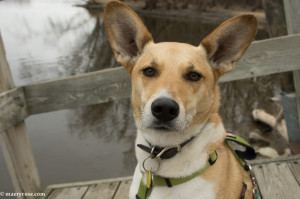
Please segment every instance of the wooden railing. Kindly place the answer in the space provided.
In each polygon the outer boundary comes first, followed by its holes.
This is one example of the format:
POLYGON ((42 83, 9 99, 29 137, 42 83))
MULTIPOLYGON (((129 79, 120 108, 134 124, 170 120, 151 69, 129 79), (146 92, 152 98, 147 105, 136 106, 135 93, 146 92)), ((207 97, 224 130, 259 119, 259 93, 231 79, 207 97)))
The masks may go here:
MULTIPOLYGON (((129 76, 123 67, 116 68, 99 71, 46 82, 34 84, 16 88, 3 93, 0 96, 1 103, 6 105, 1 109, 0 132, 15 125, 19 122, 24 120, 29 115, 89 105, 101 103, 130 97, 131 91, 131 85, 129 76)), ((255 41, 249 48, 234 70, 222 77, 220 81, 223 82, 267 75, 289 71, 300 70, 300 34, 258 41, 255 41)))
MULTIPOLYGON (((16 192, 39 192, 41 187, 38 173, 27 134, 24 119, 30 115, 58 110, 90 105, 130 97, 131 93, 131 85, 129 76, 123 67, 119 67, 55 80, 18 87, 14 86, 6 58, 3 43, 0 34, 0 142, 10 173, 16 192)), ((300 97, 299 98, 300 88, 299 78, 300 62, 300 34, 295 34, 300 32, 300 16, 296 21, 294 18, 300 5, 299 0, 284 0, 288 31, 291 35, 253 42, 243 57, 238 63, 235 69, 221 78, 221 82, 230 81, 290 71, 294 71, 295 84, 299 111, 300 97)), ((264 2, 271 2, 275 0, 264 0, 264 2)))

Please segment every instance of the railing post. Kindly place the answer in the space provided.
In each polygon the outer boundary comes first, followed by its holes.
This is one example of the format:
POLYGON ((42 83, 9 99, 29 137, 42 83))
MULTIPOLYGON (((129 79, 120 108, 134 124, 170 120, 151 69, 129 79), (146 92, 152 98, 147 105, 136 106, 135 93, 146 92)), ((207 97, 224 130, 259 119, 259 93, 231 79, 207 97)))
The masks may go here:
MULTIPOLYGON (((11 128, 3 132, 0 132, 0 143, 12 181, 14 188, 16 193, 34 193, 41 192, 41 186, 37 168, 36 165, 27 133, 26 127, 24 121, 11 128)), ((15 87, 6 57, 5 52, 4 45, 0 33, 0 93, 13 89, 15 87)), ((25 196, 20 198, 26 198, 25 196)), ((34 198, 32 197, 26 197, 29 198, 34 198)))
MULTIPOLYGON (((290 34, 295 34, 300 33, 300 15, 299 11, 300 7, 300 1, 298 0, 283 0, 284 4, 285 15, 287 27, 287 33, 290 34)), ((299 71, 294 71, 293 74, 294 83, 296 95, 297 105, 299 128, 300 126, 300 71, 298 70, 299 71)), ((300 140, 300 129, 298 129, 298 140, 300 140)))

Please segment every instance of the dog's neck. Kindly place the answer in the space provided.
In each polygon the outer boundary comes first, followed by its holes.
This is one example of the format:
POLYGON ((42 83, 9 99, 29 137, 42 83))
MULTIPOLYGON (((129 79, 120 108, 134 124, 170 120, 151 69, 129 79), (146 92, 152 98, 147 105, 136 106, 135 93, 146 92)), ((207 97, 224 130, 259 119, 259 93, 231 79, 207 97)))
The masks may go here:
MULTIPOLYGON (((191 127, 185 132, 180 134, 172 133, 168 134, 167 132, 158 134, 152 133, 147 131, 145 132, 138 129, 136 143, 137 144, 149 145, 146 140, 151 140, 151 144, 159 146, 171 146, 179 144, 188 139, 192 136, 196 136, 193 140, 183 147, 180 153, 169 159, 163 160, 158 171, 155 174, 160 175, 166 177, 180 177, 190 175, 196 171, 200 169, 205 165, 208 158, 208 154, 213 150, 212 146, 218 143, 222 143, 225 137, 225 130, 223 126, 222 122, 214 123, 210 119, 203 125, 195 125, 191 127)), ((145 171, 142 166, 143 162, 150 154, 136 147, 136 154, 139 166, 141 171, 145 171)), ((219 117, 216 113, 213 117, 219 117)), ((149 160, 148 164, 152 164, 149 160)), ((150 167, 152 165, 146 165, 150 167)))

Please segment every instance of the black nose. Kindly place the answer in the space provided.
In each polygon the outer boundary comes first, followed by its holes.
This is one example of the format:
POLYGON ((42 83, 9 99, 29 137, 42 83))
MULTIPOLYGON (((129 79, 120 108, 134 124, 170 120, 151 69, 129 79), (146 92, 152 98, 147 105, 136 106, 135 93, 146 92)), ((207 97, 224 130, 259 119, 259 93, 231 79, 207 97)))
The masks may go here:
POLYGON ((151 109, 153 116, 154 116, 161 121, 164 122, 170 121, 178 116, 179 112, 179 107, 177 103, 173 100, 168 98, 159 98, 152 102, 151 109))

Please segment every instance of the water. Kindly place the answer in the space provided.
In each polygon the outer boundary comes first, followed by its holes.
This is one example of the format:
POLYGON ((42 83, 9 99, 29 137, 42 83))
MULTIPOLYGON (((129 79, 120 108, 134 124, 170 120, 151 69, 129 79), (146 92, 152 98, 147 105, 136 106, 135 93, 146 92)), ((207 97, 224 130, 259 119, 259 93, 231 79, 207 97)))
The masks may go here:
MULTIPOLYGON (((99 70, 106 68, 118 66, 113 56, 106 37, 103 25, 103 11, 95 12, 89 12, 83 8, 72 6, 84 1, 44 0, 0 1, 0 29, 5 46, 14 81, 17 86, 99 70)), ((92 180, 132 175, 136 163, 134 152, 135 127, 129 98, 103 104, 68 110, 64 110, 31 116, 26 119, 27 128, 43 187, 51 184, 77 181, 92 180)), ((261 92, 261 82, 270 82, 274 77, 261 80, 245 80, 244 82, 223 84, 223 102, 226 106, 221 106, 221 113, 224 117, 225 125, 230 131, 241 128, 239 133, 246 136, 252 126, 249 111, 258 107, 268 105, 265 101, 279 92, 278 83, 271 85, 261 92), (259 93, 264 93, 263 100, 259 100, 259 93), (254 91, 245 93, 246 88, 254 91)), ((196 21, 190 21, 174 19, 149 17, 142 17, 153 36, 155 41, 174 41, 185 42, 198 45, 204 36, 210 32, 216 27, 218 23, 200 23, 196 21)), ((13 191, 7 169, 1 153, 0 156, 0 191, 13 191)), ((260 31, 258 38, 265 38, 268 34, 264 31, 260 31)), ((275 111, 279 108, 275 105, 269 105, 269 109, 275 111)))
MULTIPOLYGON (((93 16, 83 8, 72 6, 83 1, 9 1, 0 3, 0 28, 7 54, 7 58, 10 65, 14 81, 17 86, 98 70, 116 65, 107 42, 103 26, 103 19, 93 16)), ((70 110, 66 110, 32 116, 26 119, 26 123, 31 143, 43 186, 44 187, 50 184, 86 180, 98 179, 132 175, 135 162, 133 152, 133 143, 135 131, 134 122, 123 125, 124 121, 118 118, 127 118, 132 120, 132 112, 129 108, 129 100, 108 103, 101 106, 70 110), (93 117, 88 120, 86 115, 93 117), (103 110, 104 106, 108 109, 103 110)), ((13 191, 8 172, 1 152, 0 159, 0 191, 13 191)))

